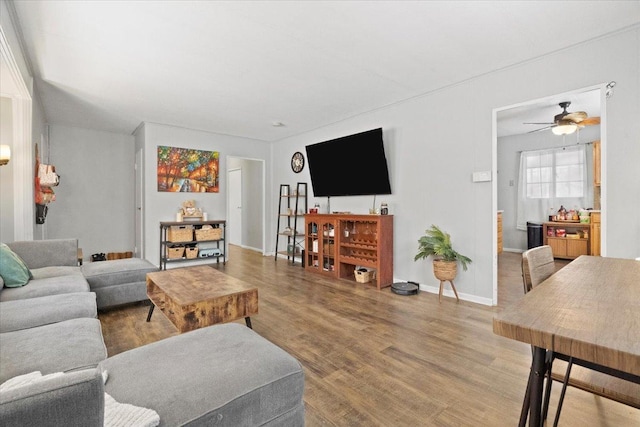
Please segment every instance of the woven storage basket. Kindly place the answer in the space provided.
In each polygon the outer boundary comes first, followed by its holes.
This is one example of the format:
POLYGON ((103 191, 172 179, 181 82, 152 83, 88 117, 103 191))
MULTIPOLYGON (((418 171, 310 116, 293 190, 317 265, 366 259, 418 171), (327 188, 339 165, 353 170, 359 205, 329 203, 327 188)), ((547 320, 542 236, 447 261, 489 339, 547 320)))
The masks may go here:
POLYGON ((193 226, 189 225, 182 226, 171 226, 168 230, 167 237, 167 241, 172 242, 186 242, 193 241, 193 226))
POLYGON ((187 259, 193 259, 197 257, 198 253, 198 248, 196 247, 186 247, 185 250, 185 254, 187 259))
POLYGON ((355 270, 354 272, 356 281, 359 283, 368 283, 375 279, 375 270, 367 271, 361 271, 355 270))
POLYGON ((197 241, 220 240, 222 237, 222 228, 204 228, 202 229, 195 230, 196 239, 197 241))
POLYGON ((166 248, 167 254, 167 258, 170 259, 178 259, 183 257, 185 250, 186 249, 182 246, 179 246, 175 247, 168 247, 166 248))
POLYGON ((457 261, 452 261, 434 260, 433 262, 434 274, 438 280, 454 280, 457 274, 457 261))

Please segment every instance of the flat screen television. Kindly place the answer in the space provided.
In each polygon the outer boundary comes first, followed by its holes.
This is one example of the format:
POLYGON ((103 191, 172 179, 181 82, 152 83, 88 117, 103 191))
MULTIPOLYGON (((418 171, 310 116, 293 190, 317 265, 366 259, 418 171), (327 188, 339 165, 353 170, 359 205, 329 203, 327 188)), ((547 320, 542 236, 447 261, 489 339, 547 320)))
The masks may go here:
POLYGON ((382 127, 372 130, 306 146, 307 159, 311 178, 314 196, 319 197, 369 195, 378 195, 391 194, 391 189, 382 135, 382 127))

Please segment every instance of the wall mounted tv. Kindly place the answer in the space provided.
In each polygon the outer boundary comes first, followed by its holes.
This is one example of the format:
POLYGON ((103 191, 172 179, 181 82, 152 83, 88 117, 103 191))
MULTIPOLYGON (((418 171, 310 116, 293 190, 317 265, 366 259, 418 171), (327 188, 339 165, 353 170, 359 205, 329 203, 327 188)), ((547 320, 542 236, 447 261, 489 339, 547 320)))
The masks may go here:
POLYGON ((383 143, 382 127, 352 135, 306 146, 307 159, 309 167, 314 196, 319 197, 391 194, 391 190, 387 164, 383 143))

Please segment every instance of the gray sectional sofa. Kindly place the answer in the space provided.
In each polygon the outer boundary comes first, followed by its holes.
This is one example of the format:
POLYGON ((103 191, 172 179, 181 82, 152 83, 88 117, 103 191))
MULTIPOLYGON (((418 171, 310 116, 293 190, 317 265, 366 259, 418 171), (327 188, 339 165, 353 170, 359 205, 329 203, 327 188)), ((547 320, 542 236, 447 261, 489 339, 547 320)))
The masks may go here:
POLYGON ((104 306, 138 300, 143 292, 126 290, 134 283, 140 284, 140 270, 122 260, 92 263, 81 268, 76 265, 77 240, 51 240, 13 243, 8 246, 25 261, 33 277, 24 287, 0 289, 0 419, 3 425, 21 426, 102 426, 111 413, 105 410, 105 393, 118 402, 150 409, 156 412, 161 426, 300 426, 304 424, 304 374, 297 360, 253 331, 238 323, 207 327, 108 357, 97 312, 101 299, 104 306), (3 382, 17 380, 36 371, 44 375, 63 372, 57 376, 14 388, 2 389, 3 382))

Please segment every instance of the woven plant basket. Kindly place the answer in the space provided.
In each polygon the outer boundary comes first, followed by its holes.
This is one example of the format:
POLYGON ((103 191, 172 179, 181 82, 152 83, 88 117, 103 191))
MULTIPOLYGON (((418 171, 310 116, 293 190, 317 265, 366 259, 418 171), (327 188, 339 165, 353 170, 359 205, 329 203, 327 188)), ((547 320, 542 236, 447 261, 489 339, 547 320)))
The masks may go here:
POLYGON ((442 281, 450 281, 456 278, 457 272, 457 261, 434 260, 433 263, 434 274, 436 278, 442 281))

